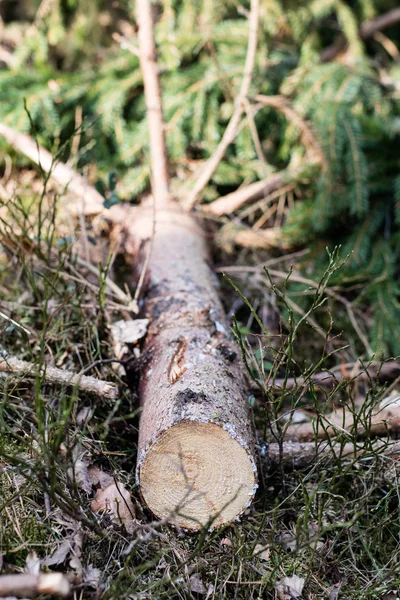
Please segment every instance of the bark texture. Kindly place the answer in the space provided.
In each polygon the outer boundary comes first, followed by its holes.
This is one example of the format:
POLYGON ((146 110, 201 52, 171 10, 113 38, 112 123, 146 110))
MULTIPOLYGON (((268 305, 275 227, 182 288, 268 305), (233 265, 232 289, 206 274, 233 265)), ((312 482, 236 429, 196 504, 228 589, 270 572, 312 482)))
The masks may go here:
MULTIPOLYGON (((219 526, 236 518, 250 503, 257 487, 252 432, 248 409, 245 377, 238 348, 231 337, 222 306, 215 289, 216 282, 207 262, 207 251, 202 231, 191 217, 172 207, 157 213, 156 233, 153 238, 151 256, 147 266, 147 293, 143 310, 151 323, 144 350, 145 370, 142 375, 140 388, 142 408, 140 426, 137 477, 144 501, 155 515, 164 519, 170 517, 177 525, 194 530, 205 524, 210 517, 215 517, 212 527, 219 526)), ((139 264, 145 260, 153 229, 153 212, 142 208, 132 224, 131 253, 139 257, 139 264)))

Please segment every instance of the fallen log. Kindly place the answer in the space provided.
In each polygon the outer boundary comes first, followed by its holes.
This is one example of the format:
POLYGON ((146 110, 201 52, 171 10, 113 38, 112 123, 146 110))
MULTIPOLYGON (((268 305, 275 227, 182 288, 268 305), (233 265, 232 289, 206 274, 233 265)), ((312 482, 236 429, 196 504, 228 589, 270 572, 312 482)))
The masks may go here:
MULTIPOLYGON (((212 273, 207 264, 207 250, 201 229, 191 217, 171 208, 157 213, 157 227, 147 271, 147 291, 144 303, 144 312, 150 323, 143 354, 148 362, 141 378, 140 393, 142 408, 140 423, 137 476, 143 500, 156 516, 165 520, 170 514, 176 524, 194 530, 205 524, 211 516, 215 517, 214 526, 219 526, 236 518, 250 503, 257 487, 253 440, 248 408, 245 378, 239 351, 229 333, 229 327, 216 291, 212 273)), ((152 232, 152 211, 143 209, 133 224, 131 253, 143 264, 152 232)))
POLYGON ((253 437, 246 391, 245 375, 238 349, 229 334, 229 329, 208 263, 208 253, 202 229, 192 217, 182 212, 170 198, 161 100, 150 4, 149 0, 138 0, 139 49, 148 115, 152 179, 153 207, 142 205, 138 210, 133 223, 127 223, 127 251, 146 274, 146 294, 142 309, 150 324, 143 352, 146 363, 140 382, 141 413, 138 449, 137 480, 144 503, 158 517, 190 530, 197 530, 207 523, 215 528, 236 519, 251 502, 257 487, 253 437))

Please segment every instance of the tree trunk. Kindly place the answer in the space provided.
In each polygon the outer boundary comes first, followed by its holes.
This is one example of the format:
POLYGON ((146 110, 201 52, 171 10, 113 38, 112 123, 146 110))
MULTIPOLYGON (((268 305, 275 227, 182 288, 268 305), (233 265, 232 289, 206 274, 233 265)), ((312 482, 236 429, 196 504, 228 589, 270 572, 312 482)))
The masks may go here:
MULTIPOLYGON (((197 530, 213 516, 212 528, 231 521, 241 514, 250 503, 257 487, 253 437, 247 401, 245 377, 238 348, 229 333, 229 327, 216 291, 212 273, 207 264, 207 254, 204 235, 195 220, 172 205, 168 208, 157 212, 157 222, 150 259, 147 265, 147 293, 143 309, 151 323, 143 352, 146 365, 141 378, 140 392, 142 409, 140 424, 137 479, 144 502, 156 516, 191 530, 197 530)), ((153 229, 153 215, 150 209, 142 208, 131 225, 130 250, 138 259, 141 265, 145 264, 153 229)))

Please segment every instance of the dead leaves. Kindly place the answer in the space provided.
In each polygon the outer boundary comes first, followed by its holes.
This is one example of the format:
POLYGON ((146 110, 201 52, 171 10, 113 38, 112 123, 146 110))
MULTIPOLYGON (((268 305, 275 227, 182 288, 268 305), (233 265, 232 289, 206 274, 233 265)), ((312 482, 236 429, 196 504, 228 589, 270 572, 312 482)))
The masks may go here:
POLYGON ((269 561, 270 559, 270 550, 269 546, 266 546, 261 544, 257 544, 254 549, 253 556, 258 558, 263 561, 269 561))
POLYGON ((276 588, 276 596, 277 600, 292 600, 297 599, 301 597, 305 582, 304 578, 299 577, 295 574, 289 577, 285 577, 282 581, 277 584, 276 588))
POLYGON ((135 512, 130 493, 121 483, 114 482, 104 488, 98 489, 95 497, 91 504, 92 511, 99 513, 108 513, 114 523, 123 524, 128 533, 132 533, 134 526, 135 512))
MULTIPOLYGON (((98 514, 109 514, 113 523, 123 525, 128 533, 132 533, 135 522, 135 511, 130 493, 122 483, 118 481, 115 477, 101 470, 98 466, 90 464, 86 453, 77 445, 73 452, 74 465, 68 471, 68 476, 71 481, 76 483, 77 486, 90 496, 92 495, 94 488, 97 488, 94 499, 91 502, 91 509, 98 514)), ((59 550, 61 556, 63 552, 67 552, 66 548, 59 550)))
POLYGON ((137 319, 133 320, 120 320, 110 325, 111 336, 113 341, 114 352, 117 359, 121 359, 130 352, 129 347, 135 344, 146 335, 149 322, 149 319, 137 319))

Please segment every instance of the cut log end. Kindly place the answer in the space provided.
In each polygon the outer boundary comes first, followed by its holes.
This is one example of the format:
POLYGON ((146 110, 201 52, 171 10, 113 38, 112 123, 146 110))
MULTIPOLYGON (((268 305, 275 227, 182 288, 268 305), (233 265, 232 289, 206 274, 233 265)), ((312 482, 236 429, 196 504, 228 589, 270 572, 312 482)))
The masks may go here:
POLYGON ((218 424, 210 422, 182 421, 161 434, 142 456, 138 466, 138 474, 143 498, 147 506, 157 517, 168 520, 176 525, 192 531, 198 530, 213 517, 212 528, 216 528, 232 521, 242 513, 252 500, 257 487, 254 461, 242 444, 225 429, 218 424))

